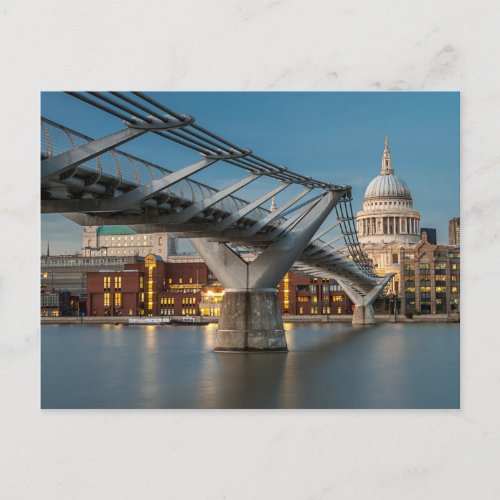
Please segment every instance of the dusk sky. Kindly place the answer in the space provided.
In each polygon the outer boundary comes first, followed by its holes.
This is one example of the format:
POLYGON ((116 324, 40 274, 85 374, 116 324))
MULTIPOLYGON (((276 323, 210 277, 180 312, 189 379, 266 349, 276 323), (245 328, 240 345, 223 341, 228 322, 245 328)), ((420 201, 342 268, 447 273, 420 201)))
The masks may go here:
MULTIPOLYGON (((261 92, 155 92, 154 98, 177 112, 193 115, 199 124, 240 146, 249 147, 258 155, 297 172, 336 184, 350 184, 353 188, 353 210, 360 210, 364 192, 370 180, 379 174, 385 135, 389 140, 395 173, 409 185, 416 210, 421 212, 421 227, 433 227, 437 229, 438 243, 447 243, 448 220, 459 215, 460 93, 424 92, 261 92)), ((98 139, 124 127, 120 120, 63 93, 42 93, 42 116, 98 139)), ((119 148, 172 170, 197 160, 196 153, 153 135, 146 135, 119 148)), ((42 215, 42 252, 45 253, 49 240, 51 254, 80 252, 82 242, 82 228, 59 215, 42 215)), ((226 164, 218 163, 195 178, 220 189, 245 174, 226 164)), ((254 184, 236 194, 245 199, 253 196, 254 184)), ((180 249, 189 250, 189 245, 183 244, 180 249)))

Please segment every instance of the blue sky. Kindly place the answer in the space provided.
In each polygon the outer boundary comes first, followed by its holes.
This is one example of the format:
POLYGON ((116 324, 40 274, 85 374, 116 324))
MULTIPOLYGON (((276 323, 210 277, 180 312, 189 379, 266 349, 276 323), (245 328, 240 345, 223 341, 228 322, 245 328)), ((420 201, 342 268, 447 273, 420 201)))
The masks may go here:
MULTIPOLYGON (((385 136, 388 135, 395 171, 410 187, 415 207, 421 214, 421 227, 437 227, 439 243, 447 243, 447 224, 451 217, 459 216, 459 171, 460 97, 456 92, 195 92, 153 92, 155 98, 176 111, 193 115, 198 123, 241 146, 249 147, 258 155, 295 171, 337 184, 350 184, 353 188, 353 209, 360 210, 365 188, 371 179, 379 174, 385 136)), ((41 100, 43 116, 97 138, 123 128, 120 120, 62 93, 43 93, 41 100)), ((124 145, 122 149, 173 170, 198 159, 195 153, 150 134, 124 145)), ((80 251, 82 229, 60 215, 42 215, 42 249, 44 253, 49 239, 52 254, 80 251)), ((196 178, 219 188, 244 175, 228 165, 219 163, 196 178)), ((256 194, 258 187, 253 184, 237 195, 246 198, 256 194)))

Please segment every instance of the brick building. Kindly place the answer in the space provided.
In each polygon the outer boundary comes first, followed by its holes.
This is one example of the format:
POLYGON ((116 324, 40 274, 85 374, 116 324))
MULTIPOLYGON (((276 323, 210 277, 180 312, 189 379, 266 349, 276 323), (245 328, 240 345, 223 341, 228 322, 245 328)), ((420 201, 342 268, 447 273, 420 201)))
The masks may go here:
MULTIPOLYGON (((148 254, 143 263, 125 263, 123 271, 111 270, 104 270, 88 273, 87 294, 88 314, 95 316, 139 316, 143 315, 160 316, 177 316, 190 315, 219 316, 224 291, 203 261, 198 257, 177 258, 174 262, 164 262, 158 255, 148 254)), ((278 302, 283 315, 295 315, 352 314, 352 304, 335 280, 315 279, 289 271, 278 286, 278 302)))
POLYGON ((162 260, 158 255, 148 254, 142 263, 125 264, 123 270, 101 270, 97 272, 88 272, 87 277, 87 303, 89 314, 93 316, 146 316, 199 314, 198 307, 201 287, 209 281, 209 274, 207 266, 202 262, 169 263, 162 260))

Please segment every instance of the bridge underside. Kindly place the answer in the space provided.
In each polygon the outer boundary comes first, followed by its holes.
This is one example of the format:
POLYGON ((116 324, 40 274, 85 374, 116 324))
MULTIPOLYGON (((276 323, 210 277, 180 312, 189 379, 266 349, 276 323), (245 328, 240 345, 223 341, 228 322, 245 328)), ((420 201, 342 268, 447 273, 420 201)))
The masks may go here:
POLYGON ((359 246, 351 204, 351 187, 330 184, 296 173, 254 155, 250 150, 236 146, 195 124, 192 117, 175 113, 145 94, 129 93, 70 93, 70 94, 123 120, 126 128, 101 139, 95 140, 49 120, 42 119, 42 213, 62 213, 80 225, 127 225, 139 232, 169 232, 189 239, 226 290, 221 309, 217 350, 230 351, 287 351, 287 345, 275 289, 290 268, 311 276, 337 279, 355 305, 353 324, 370 324, 374 321, 372 305, 392 276, 381 278, 375 275, 359 246), (117 147, 146 133, 155 134, 200 153, 203 159, 175 171, 171 171, 121 151, 117 147), (196 181, 191 177, 219 162, 245 172, 247 176, 222 189, 216 189, 196 181), (235 196, 236 191, 264 178, 267 192, 249 202, 235 196), (298 186, 301 190, 272 211, 265 209, 263 204, 286 189, 298 186), (247 262, 235 251, 236 247, 245 247, 258 254, 254 261, 247 262), (318 235, 319 228, 334 209, 337 214, 336 222, 318 235), (341 233, 329 242, 321 238, 335 230, 341 233), (58 149, 64 137, 72 143, 69 148, 58 149), (340 248, 333 246, 339 240, 345 245, 340 248))

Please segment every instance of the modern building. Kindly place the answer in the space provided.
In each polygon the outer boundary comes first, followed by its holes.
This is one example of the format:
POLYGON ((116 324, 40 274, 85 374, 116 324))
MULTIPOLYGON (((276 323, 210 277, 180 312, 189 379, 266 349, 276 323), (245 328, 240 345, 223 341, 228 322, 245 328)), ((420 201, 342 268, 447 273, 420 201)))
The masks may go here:
POLYGON ((460 245, 460 218, 458 217, 457 217, 450 219, 448 227, 449 231, 449 245, 460 245))
POLYGON ((427 237, 427 241, 432 244, 435 245, 437 244, 437 232, 435 228, 421 228, 420 231, 420 237, 422 240, 422 234, 425 230, 427 237))
POLYGON ((289 271, 284 277, 278 286, 278 302, 283 315, 339 315, 352 314, 353 310, 352 303, 340 286, 335 280, 331 279, 313 278, 289 271))
POLYGON ((402 248, 400 254, 400 260, 402 264, 401 273, 401 314, 448 314, 459 313, 460 309, 460 250, 458 246, 440 245, 431 244, 428 240, 424 231, 421 241, 413 248, 402 248))
POLYGON ((79 316, 82 312, 79 301, 79 297, 75 296, 72 296, 70 292, 46 291, 42 289, 41 298, 41 317, 79 316))
POLYGON ((144 257, 150 253, 161 256, 164 261, 168 260, 169 255, 176 255, 178 251, 177 238, 165 232, 157 233, 138 233, 128 226, 120 225, 113 226, 84 226, 82 245, 84 256, 105 256, 112 257, 135 256, 140 256, 144 257))
POLYGON ((375 271, 380 275, 385 275, 390 272, 397 273, 389 285, 390 292, 396 295, 400 293, 400 250, 414 247, 420 241, 420 213, 414 209, 412 196, 408 185, 396 175, 392 163, 391 155, 386 137, 384 150, 382 155, 380 175, 376 177, 368 184, 363 201, 362 210, 357 213, 357 227, 359 240, 363 250, 372 261, 375 271))

